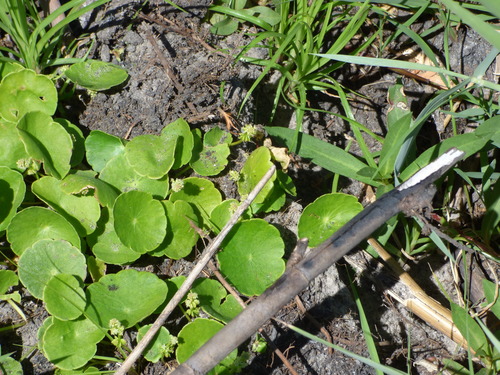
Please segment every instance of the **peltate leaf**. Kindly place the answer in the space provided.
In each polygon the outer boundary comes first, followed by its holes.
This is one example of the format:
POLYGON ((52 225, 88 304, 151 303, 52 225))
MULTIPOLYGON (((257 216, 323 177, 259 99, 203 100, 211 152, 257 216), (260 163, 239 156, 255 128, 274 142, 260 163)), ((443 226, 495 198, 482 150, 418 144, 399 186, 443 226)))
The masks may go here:
POLYGON ((64 73, 71 81, 80 85, 81 86, 94 91, 102 91, 118 85, 122 83, 128 78, 128 74, 126 70, 113 64, 97 60, 88 60, 86 61, 74 64, 64 73))
POLYGON ((32 190, 35 195, 68 220, 75 228, 80 236, 83 237, 93 232, 96 228, 96 224, 100 216, 100 207, 98 201, 92 196, 78 196, 66 193, 61 189, 62 182, 54 177, 46 176, 36 181, 32 185, 32 190))
POLYGON ((154 249, 160 245, 165 237, 166 233, 167 219, 163 206, 160 202, 154 199, 147 193, 136 191, 129 191, 120 195, 116 200, 113 209, 114 225, 117 235, 124 244, 139 253, 145 253, 154 249))
POLYGON ((48 76, 36 74, 33 70, 25 69, 6 75, 0 84, 0 116, 11 122, 16 122, 29 112, 33 112, 37 111, 50 116, 54 114, 56 109, 58 100, 57 95, 57 91, 54 84, 48 76))
POLYGON ((109 161, 119 154, 123 153, 125 149, 124 141, 117 137, 98 130, 93 130, 85 140, 86 157, 88 162, 96 172, 101 172, 102 170, 109 161))
POLYGON ((56 318, 52 318, 52 322, 44 331, 42 341, 43 351, 47 358, 58 367, 65 370, 73 370, 83 366, 95 355, 97 349, 95 345, 104 338, 105 334, 103 330, 98 327, 88 319, 82 317, 76 320, 63 321, 56 318))
POLYGON ((65 241, 59 240, 40 240, 22 254, 19 260, 19 277, 21 281, 34 297, 42 299, 44 288, 52 277, 61 273, 73 275, 83 281, 86 276, 86 266, 85 257, 80 250, 65 241))
MULTIPOLYGON (((253 189, 267 172, 272 165, 271 158, 271 153, 267 147, 258 147, 248 158, 240 173, 240 179, 238 182, 238 191, 241 196, 247 196, 253 189)), ((274 186, 274 180, 277 178, 275 173, 270 180, 265 185, 254 201, 255 204, 263 203, 269 193, 270 193, 274 186)))
POLYGON ((29 157, 24 144, 18 131, 15 123, 11 123, 0 119, 0 148, 3 152, 0 152, 0 166, 4 166, 23 172, 27 168, 22 161, 28 159, 29 157))
POLYGON ((26 188, 23 177, 19 172, 3 166, 0 166, 0 233, 5 230, 16 213, 18 208, 24 199, 26 188))
POLYGON ((341 193, 332 193, 321 196, 305 208, 299 220, 298 227, 298 233, 300 238, 307 237, 309 240, 309 246, 314 247, 320 244, 343 226, 356 215, 363 210, 363 206, 358 201, 356 197, 341 193))
POLYGON ((81 247, 81 241, 74 227, 63 217, 59 214, 49 209, 40 207, 29 207, 17 213, 13 218, 7 229, 7 238, 11 245, 11 247, 15 254, 20 255, 28 248, 38 241, 44 239, 58 239, 67 241, 72 245, 80 249, 81 247))
POLYGON ((232 284, 242 293, 249 296, 261 294, 281 276, 285 269, 285 265, 282 257, 284 253, 284 244, 277 229, 262 219, 252 219, 237 223, 221 245, 222 251, 217 256, 222 272, 232 284))
POLYGON ((154 274, 147 272, 141 272, 131 269, 127 269, 114 274, 107 275, 103 277, 97 282, 90 285, 87 289, 87 298, 88 302, 86 310, 86 314, 90 319, 101 327, 108 329, 110 320, 117 319, 127 328, 131 327, 148 316, 165 300, 167 293, 167 285, 154 274))
POLYGON ((175 148, 174 164, 172 165, 172 169, 177 169, 188 163, 191 159, 194 142, 188 123, 184 119, 180 118, 175 121, 165 126, 161 132, 160 136, 168 140, 174 140, 175 148))
POLYGON ((172 166, 174 162, 175 140, 171 140, 151 134, 145 134, 134 138, 125 146, 125 155, 128 162, 137 174, 153 179, 159 179, 166 175, 172 166))
POLYGON ((222 202, 222 198, 220 192, 217 190, 212 182, 206 179, 195 177, 192 177, 184 179, 184 185, 183 189, 177 192, 171 192, 170 201, 174 202, 180 200, 186 201, 192 205, 198 217, 198 222, 201 226, 208 219, 211 212, 216 206, 222 202))
POLYGON ((173 203, 169 201, 161 201, 167 214, 167 224, 166 235, 162 243, 159 247, 150 252, 151 255, 158 256, 165 255, 172 259, 179 259, 185 257, 190 254, 200 236, 190 222, 197 224, 197 217, 192 205, 184 201, 180 200, 173 203))
POLYGON ((169 187, 169 179, 167 175, 159 179, 153 179, 139 175, 128 162, 124 154, 119 154, 108 162, 101 172, 99 178, 122 192, 135 191, 139 191, 146 192, 154 196, 155 198, 164 199, 168 193, 169 187))
POLYGON ((28 153, 32 158, 43 162, 45 172, 61 180, 69 171, 72 154, 73 142, 69 134, 62 125, 52 120, 50 116, 42 112, 29 112, 19 120, 17 125, 20 135, 28 153))

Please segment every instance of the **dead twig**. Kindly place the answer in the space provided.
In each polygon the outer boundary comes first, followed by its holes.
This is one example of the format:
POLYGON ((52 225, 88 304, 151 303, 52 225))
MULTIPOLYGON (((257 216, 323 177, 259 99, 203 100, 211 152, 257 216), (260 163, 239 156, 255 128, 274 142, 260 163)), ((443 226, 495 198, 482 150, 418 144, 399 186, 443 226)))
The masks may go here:
MULTIPOLYGON (((210 261, 208 265, 211 270, 215 276, 219 281, 231 295, 233 295, 243 309, 247 306, 240 296, 234 289, 225 279, 221 273, 218 270, 213 261, 210 261)), ((274 352, 281 360, 290 372, 291 375, 299 375, 295 370, 282 351, 278 348, 267 334, 260 328, 259 332, 269 345, 270 345, 274 352)))
POLYGON ((374 238, 369 238, 368 242, 376 251, 393 272, 397 275, 400 281, 408 287, 416 298, 403 299, 389 291, 388 294, 390 295, 409 310, 414 313, 430 325, 444 334, 465 348, 467 348, 467 342, 453 322, 452 318, 451 311, 429 296, 415 281, 398 263, 374 238))
POLYGON ((269 288, 243 311, 225 326, 174 371, 171 375, 196 375, 206 373, 216 365, 262 326, 266 321, 272 317, 297 294, 308 286, 311 281, 325 271, 393 216, 400 212, 412 214, 416 208, 429 206, 436 190, 432 184, 457 162, 462 159, 465 153, 456 149, 451 149, 432 163, 422 169, 408 180, 370 205, 324 242, 306 255, 298 264, 287 269, 283 275, 269 288))
POLYGON ((173 71, 168 61, 165 57, 160 49, 157 44, 154 36, 149 30, 145 30, 145 34, 146 38, 153 48, 164 69, 166 74, 170 79, 175 87, 178 93, 182 93, 183 87, 180 83, 173 71))
POLYGON ((273 164, 266 173, 244 201, 240 205, 227 223, 221 231, 205 249, 202 254, 200 259, 186 279, 158 317, 151 327, 120 367, 115 373, 115 375, 125 375, 137 360, 145 349, 154 336, 166 321, 168 317, 192 286, 193 283, 208 263, 232 228, 237 222, 244 211, 248 208, 255 198, 277 170, 273 164))

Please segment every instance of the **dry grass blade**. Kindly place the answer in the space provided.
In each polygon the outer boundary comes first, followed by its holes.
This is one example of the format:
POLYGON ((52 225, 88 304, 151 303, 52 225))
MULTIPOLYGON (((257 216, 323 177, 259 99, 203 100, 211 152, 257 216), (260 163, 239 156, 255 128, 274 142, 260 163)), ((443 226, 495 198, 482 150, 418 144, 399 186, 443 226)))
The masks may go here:
POLYGON ((371 238, 367 241, 372 246, 391 269, 398 277, 402 283, 409 287, 416 299, 408 299, 404 300, 390 293, 398 302, 402 303, 405 307, 425 321, 430 325, 441 332, 460 345, 467 349, 467 342, 453 322, 450 310, 446 308, 426 294, 425 292, 415 281, 390 255, 375 239, 371 238))

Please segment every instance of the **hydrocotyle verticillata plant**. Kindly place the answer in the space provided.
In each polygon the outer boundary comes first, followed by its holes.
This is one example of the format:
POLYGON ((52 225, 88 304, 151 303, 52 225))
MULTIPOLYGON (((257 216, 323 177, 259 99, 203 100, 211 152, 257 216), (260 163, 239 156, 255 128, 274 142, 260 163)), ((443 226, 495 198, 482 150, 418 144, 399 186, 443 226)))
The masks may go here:
MULTIPOLYGON (((212 181, 203 177, 219 174, 227 165, 233 135, 217 127, 203 134, 180 119, 166 126, 159 135, 141 135, 129 141, 95 130, 85 137, 78 128, 66 120, 54 118, 58 98, 54 83, 47 77, 13 63, 6 63, 0 86, 0 92, 10 92, 0 106, 0 144, 7 152, 0 155, 0 190, 3 204, 0 213, 0 235, 7 240, 9 257, 20 281, 33 297, 43 301, 50 315, 38 332, 39 348, 49 360, 62 370, 94 368, 99 343, 104 339, 115 346, 118 360, 123 359, 129 350, 122 334, 128 330, 137 330, 142 335, 148 327, 140 322, 159 311, 182 282, 182 277, 164 280, 153 274, 129 269, 108 274, 107 265, 133 265, 143 254, 179 259, 189 255, 200 237, 201 231, 217 234, 241 202, 235 199, 225 200, 212 181), (187 177, 190 170, 196 171, 200 177, 187 177), (175 170, 176 178, 169 177, 175 170)), ((278 210, 285 204, 285 194, 296 194, 291 179, 280 170, 267 184, 250 209, 224 242, 218 257, 222 273, 242 295, 249 296, 259 295, 285 271, 284 244, 277 229, 263 220, 251 217, 257 213, 278 210)), ((146 353, 146 358, 152 362, 174 355, 181 362, 197 346, 242 310, 217 280, 201 280, 193 286, 189 306, 179 306, 189 321, 176 338, 166 329, 161 331, 146 353), (199 311, 204 311, 211 319, 200 318, 199 311)), ((242 169, 233 175, 241 197, 245 197, 273 163, 273 152, 263 145, 251 153, 242 169)), ((236 352, 219 366, 233 371, 242 367, 241 359, 236 352)), ((5 283, 4 294, 15 284, 10 272, 0 274, 5 283)), ((15 293, 11 294, 12 300, 17 301, 15 293)))

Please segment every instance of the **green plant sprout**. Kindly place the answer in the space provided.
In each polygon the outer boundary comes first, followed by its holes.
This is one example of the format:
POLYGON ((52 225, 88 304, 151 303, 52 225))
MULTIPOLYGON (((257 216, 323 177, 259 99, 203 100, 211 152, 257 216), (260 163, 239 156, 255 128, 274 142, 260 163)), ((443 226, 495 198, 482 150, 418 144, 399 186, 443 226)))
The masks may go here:
POLYGON ((274 26, 280 22, 280 15, 269 7, 257 5, 246 9, 247 0, 219 0, 211 7, 211 11, 223 13, 221 14, 215 13, 210 16, 209 21, 213 26, 210 28, 211 32, 220 35, 229 35, 235 32, 238 28, 240 23, 238 18, 245 20, 251 19, 253 23, 266 28, 274 26), (230 16, 235 16, 235 19, 230 16))
POLYGON ((99 0, 83 7, 85 0, 73 0, 68 2, 43 19, 40 17, 34 1, 6 0, 0 6, 0 28, 6 33, 10 35, 17 49, 5 47, 0 48, 1 54, 0 61, 8 62, 19 61, 27 68, 40 72, 49 67, 60 65, 65 65, 81 61, 81 59, 72 59, 61 56, 60 48, 65 27, 82 15, 104 4, 110 0, 99 0), (52 26, 53 21, 65 13, 66 11, 67 15, 63 20, 52 26), (15 60, 8 56, 15 56, 15 60))
MULTIPOLYGON (((271 24, 259 22, 245 10, 236 10, 226 6, 213 6, 211 10, 261 27, 265 30, 258 33, 252 41, 238 54, 237 59, 264 66, 264 70, 252 85, 242 102, 240 109, 241 110, 255 89, 272 70, 280 71, 280 77, 276 85, 276 91, 271 118, 273 117, 278 105, 279 100, 283 99, 295 109, 296 117, 296 138, 302 127, 302 123, 305 112, 310 109, 307 103, 307 91, 339 90, 339 86, 331 76, 332 72, 339 68, 342 64, 329 64, 329 59, 313 55, 328 45, 327 53, 337 53, 347 46, 366 20, 370 6, 370 2, 358 3, 359 8, 353 15, 354 6, 335 1, 316 1, 311 5, 305 0, 294 2, 278 2, 275 11, 278 15, 280 22, 271 24), (269 51, 269 59, 264 59, 251 57, 246 53, 254 47, 266 47, 269 51), (342 32, 332 44, 327 40, 329 32, 343 24, 342 32)), ((363 51, 372 43, 376 36, 375 34, 354 49, 354 54, 363 51)), ((296 151, 297 137, 289 149, 296 151)), ((273 12, 268 6, 267 12, 273 12)))
POLYGON ((17 304, 21 304, 21 297, 18 291, 7 293, 10 288, 18 285, 19 279, 15 272, 10 270, 0 270, 0 301, 5 301, 11 305, 12 307, 19 315, 24 321, 27 321, 26 316, 17 304))

